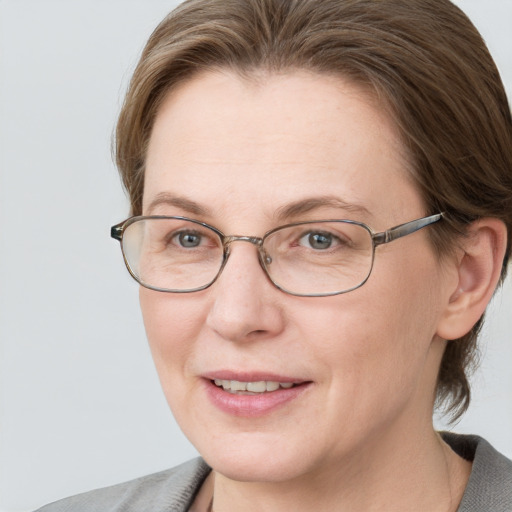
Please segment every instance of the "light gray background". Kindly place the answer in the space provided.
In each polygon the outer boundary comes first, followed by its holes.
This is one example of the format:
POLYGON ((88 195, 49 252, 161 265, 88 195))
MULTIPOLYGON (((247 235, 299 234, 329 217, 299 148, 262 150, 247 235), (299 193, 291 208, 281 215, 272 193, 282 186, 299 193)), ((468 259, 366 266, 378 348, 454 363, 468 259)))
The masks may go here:
MULTIPOLYGON (((110 137, 128 79, 142 47, 154 26, 178 2, 157 0, 0 0, 0 471, 0 512, 26 511, 63 496, 128 479, 177 464, 195 454, 169 414, 149 355, 138 306, 137 287, 123 267, 118 244, 109 238, 109 226, 127 217, 128 206, 110 157, 110 137)), ((476 390, 471 410, 455 430, 483 434, 502 451, 512 458, 512 282, 510 278, 493 305, 492 319, 486 328, 482 369, 475 378, 476 390)), ((500 68, 510 94, 512 87, 512 2, 508 0, 458 0, 483 33, 500 68)))

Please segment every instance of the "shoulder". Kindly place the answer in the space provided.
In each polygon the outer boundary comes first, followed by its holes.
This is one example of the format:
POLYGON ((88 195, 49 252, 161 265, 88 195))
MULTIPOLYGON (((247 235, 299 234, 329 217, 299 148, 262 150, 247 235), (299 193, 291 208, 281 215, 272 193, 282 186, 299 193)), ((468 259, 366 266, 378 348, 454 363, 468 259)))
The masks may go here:
POLYGON ((131 481, 73 496, 48 505, 38 510, 37 512, 94 512, 100 511, 105 512, 185 512, 192 501, 210 469, 202 459, 198 458, 171 469, 139 478, 131 481))
POLYGON ((442 433, 443 439, 461 456, 473 462, 472 471, 464 494, 458 512, 478 512, 482 511, 503 512, 512 512, 512 461, 496 450, 484 439, 477 436, 442 433))

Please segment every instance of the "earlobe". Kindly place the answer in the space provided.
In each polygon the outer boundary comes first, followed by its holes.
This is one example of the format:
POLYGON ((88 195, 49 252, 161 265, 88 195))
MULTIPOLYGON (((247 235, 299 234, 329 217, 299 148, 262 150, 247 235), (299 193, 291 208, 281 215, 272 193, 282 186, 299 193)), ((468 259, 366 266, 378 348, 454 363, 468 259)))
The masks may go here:
POLYGON ((501 273, 503 260, 507 242, 507 232, 505 224, 497 218, 484 218, 473 223, 468 230, 468 236, 462 242, 462 253, 457 262, 457 269, 458 281, 455 289, 449 298, 438 325, 437 333, 442 339, 451 340, 460 338, 470 331, 483 314, 495 290, 501 273))

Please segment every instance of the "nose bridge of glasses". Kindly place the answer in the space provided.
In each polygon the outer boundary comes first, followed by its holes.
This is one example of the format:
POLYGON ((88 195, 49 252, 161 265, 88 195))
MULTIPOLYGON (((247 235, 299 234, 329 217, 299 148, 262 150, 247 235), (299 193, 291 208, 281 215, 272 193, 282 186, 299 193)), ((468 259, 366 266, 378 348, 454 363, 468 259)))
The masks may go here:
POLYGON ((225 236, 223 240, 223 244, 226 252, 229 253, 229 246, 234 242, 239 241, 251 243, 257 247, 259 256, 260 263, 264 270, 267 271, 266 266, 272 262, 272 258, 268 255, 263 245, 264 239, 260 237, 232 235, 233 236, 225 236))
POLYGON ((259 237, 245 236, 234 235, 230 236, 226 236, 223 241, 224 243, 224 247, 229 247, 233 242, 238 241, 247 242, 257 246, 258 248, 262 246, 263 242, 263 239, 259 237))

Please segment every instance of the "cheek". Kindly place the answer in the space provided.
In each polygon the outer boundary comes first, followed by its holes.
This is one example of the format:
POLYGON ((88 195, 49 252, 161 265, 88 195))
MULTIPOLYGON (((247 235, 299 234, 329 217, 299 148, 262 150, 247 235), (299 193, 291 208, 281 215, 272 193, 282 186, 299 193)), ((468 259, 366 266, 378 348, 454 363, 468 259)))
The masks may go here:
POLYGON ((186 371, 187 363, 190 359, 194 346, 193 340, 197 338, 199 332, 204 324, 204 318, 200 307, 186 295, 168 294, 154 291, 141 287, 139 297, 146 333, 156 368, 164 389, 169 385, 169 380, 178 381, 186 371))
POLYGON ((320 304, 311 304, 308 312, 304 311, 297 317, 297 322, 307 317, 307 322, 302 321, 303 331, 300 338, 314 340, 317 357, 321 358, 326 372, 336 390, 347 389, 363 403, 376 405, 384 397, 396 396, 400 400, 413 391, 417 380, 421 378, 428 360, 432 340, 435 334, 439 309, 435 273, 429 263, 422 265, 421 259, 412 264, 410 260, 395 258, 396 265, 386 269, 384 264, 377 264, 369 280, 363 287, 344 296, 333 297, 320 304))

